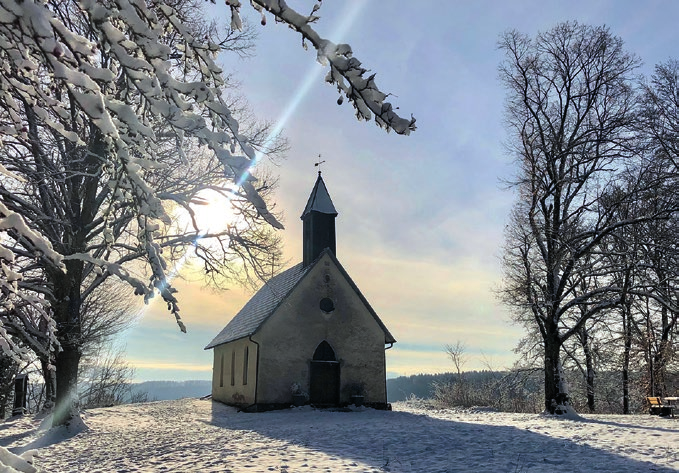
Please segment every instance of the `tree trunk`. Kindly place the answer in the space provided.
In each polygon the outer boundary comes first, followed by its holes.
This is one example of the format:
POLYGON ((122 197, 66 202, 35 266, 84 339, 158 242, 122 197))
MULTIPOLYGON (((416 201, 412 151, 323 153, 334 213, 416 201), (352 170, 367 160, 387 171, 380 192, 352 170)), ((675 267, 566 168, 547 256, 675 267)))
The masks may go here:
POLYGON ((557 333, 547 333, 544 339, 545 347, 544 368, 545 366, 545 411, 551 414, 565 414, 570 407, 570 398, 560 359, 561 343, 557 333))
POLYGON ((55 370, 48 368, 49 364, 49 360, 43 357, 40 358, 41 365, 41 369, 45 385, 45 398, 43 406, 43 410, 50 410, 54 407, 55 403, 56 387, 55 370))
POLYGON ((11 413, 11 408, 9 405, 12 395, 15 377, 18 373, 19 366, 8 356, 6 356, 0 349, 0 422, 7 416, 8 408, 11 413))
POLYGON ((82 331, 80 316, 81 304, 80 283, 82 279, 82 262, 75 260, 65 261, 67 272, 55 286, 56 301, 53 305, 54 318, 57 323, 57 337, 61 346, 61 351, 56 354, 55 362, 56 372, 56 402, 53 421, 53 426, 67 424, 75 412, 75 407, 79 362, 81 357, 82 331))
POLYGON ((623 406, 623 414, 630 414, 629 395, 629 375, 630 355, 632 343, 632 332, 631 309, 629 302, 622 305, 623 315, 624 339, 622 370, 623 406))
POLYGON ((648 299, 646 302, 646 309, 644 315, 645 316, 646 328, 645 354, 647 358, 648 366, 648 376, 649 376, 646 395, 649 396, 656 396, 655 388, 656 390, 655 375, 653 345, 653 330, 652 326, 648 299))
POLYGON ((588 408, 590 412, 595 412, 594 379, 595 375, 593 363, 593 358, 590 346, 589 336, 587 331, 584 327, 580 332, 581 343, 585 357, 586 371, 586 382, 587 402, 588 408))
POLYGON ((667 395, 667 389, 666 376, 667 366, 666 368, 667 360, 666 354, 667 348, 667 343, 664 339, 660 341, 657 351, 653 356, 653 363, 652 367, 653 373, 653 391, 654 395, 661 396, 667 395))
POLYGON ((65 346, 62 345, 63 350, 56 355, 56 406, 54 411, 53 426, 67 424, 74 414, 75 403, 76 397, 78 368, 81 355, 80 348, 72 344, 65 346))
MULTIPOLYGON (((656 352, 653 358, 653 389, 654 395, 664 396, 668 393, 667 378, 667 366, 673 356, 672 349, 671 334, 675 324, 676 316, 673 312, 671 315, 669 309, 664 305, 661 310, 661 330, 660 341, 656 352)), ((669 293, 669 289, 665 292, 669 293)))

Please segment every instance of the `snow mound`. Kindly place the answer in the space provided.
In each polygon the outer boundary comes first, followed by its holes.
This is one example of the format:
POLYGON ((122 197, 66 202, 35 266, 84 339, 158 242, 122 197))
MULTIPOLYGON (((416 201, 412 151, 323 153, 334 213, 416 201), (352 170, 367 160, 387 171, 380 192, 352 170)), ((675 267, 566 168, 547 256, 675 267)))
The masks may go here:
POLYGON ((38 471, 32 464, 33 459, 37 452, 36 450, 29 450, 20 455, 16 455, 5 448, 0 446, 0 473, 34 473, 38 471))

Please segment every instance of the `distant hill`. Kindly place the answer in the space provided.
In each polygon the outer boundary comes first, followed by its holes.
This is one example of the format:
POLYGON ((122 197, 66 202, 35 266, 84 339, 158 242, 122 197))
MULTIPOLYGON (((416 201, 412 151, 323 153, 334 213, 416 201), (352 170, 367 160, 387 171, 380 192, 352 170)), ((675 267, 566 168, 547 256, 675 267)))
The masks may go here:
POLYGON ((132 393, 147 392, 149 401, 156 400, 172 400, 184 398, 196 398, 205 396, 211 393, 211 381, 207 380, 192 380, 188 381, 149 381, 132 384, 132 393))
MULTIPOLYGON (((132 392, 146 392, 149 400, 172 400, 184 398, 198 398, 211 393, 211 380, 192 380, 190 381, 149 381, 132 384, 132 392)), ((439 374, 420 374, 409 376, 402 376, 397 378, 387 379, 387 392, 388 402, 394 402, 404 400, 413 395, 424 399, 431 398, 433 393, 433 382, 449 382, 456 376, 452 373, 443 373, 439 374)), ((465 374, 469 377, 474 378, 483 374, 481 373, 471 372, 465 374)))
MULTIPOLYGON (((132 384, 132 393, 147 393, 149 401, 156 400, 172 400, 184 398, 198 398, 211 393, 211 380, 193 380, 189 381, 149 381, 132 384)), ((388 402, 403 400, 412 395, 422 398, 431 398, 431 384, 435 381, 446 381, 450 379, 450 374, 422 374, 412 376, 387 379, 388 402)))

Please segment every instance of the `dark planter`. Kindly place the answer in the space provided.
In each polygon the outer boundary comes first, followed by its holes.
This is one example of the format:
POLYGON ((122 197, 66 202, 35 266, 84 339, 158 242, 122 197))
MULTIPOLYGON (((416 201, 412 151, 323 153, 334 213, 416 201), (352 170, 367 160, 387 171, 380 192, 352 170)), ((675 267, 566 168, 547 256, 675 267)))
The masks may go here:
POLYGON ((351 398, 352 404, 357 407, 359 407, 363 405, 364 401, 364 396, 362 395, 352 395, 351 398))
POLYGON ((299 407, 304 405, 306 401, 306 397, 305 395, 300 393, 301 394, 294 394, 292 395, 293 399, 293 404, 295 407, 299 407))

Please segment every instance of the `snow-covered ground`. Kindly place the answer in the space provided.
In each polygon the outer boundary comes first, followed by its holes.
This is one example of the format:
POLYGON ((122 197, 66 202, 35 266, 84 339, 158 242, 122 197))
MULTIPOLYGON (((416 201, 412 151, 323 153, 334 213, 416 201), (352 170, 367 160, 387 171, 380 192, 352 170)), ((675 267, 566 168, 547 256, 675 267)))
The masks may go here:
POLYGON ((44 472, 381 472, 610 472, 679 471, 679 420, 646 415, 625 416, 588 415, 578 420, 558 419, 543 415, 499 413, 480 410, 434 410, 417 403, 396 403, 392 412, 360 408, 345 412, 315 410, 309 407, 254 414, 240 413, 229 407, 207 400, 186 399, 90 410, 84 416, 88 429, 70 437, 63 432, 51 431, 40 437, 38 420, 27 417, 0 422, 0 444, 15 453, 38 447, 34 465, 44 472))

